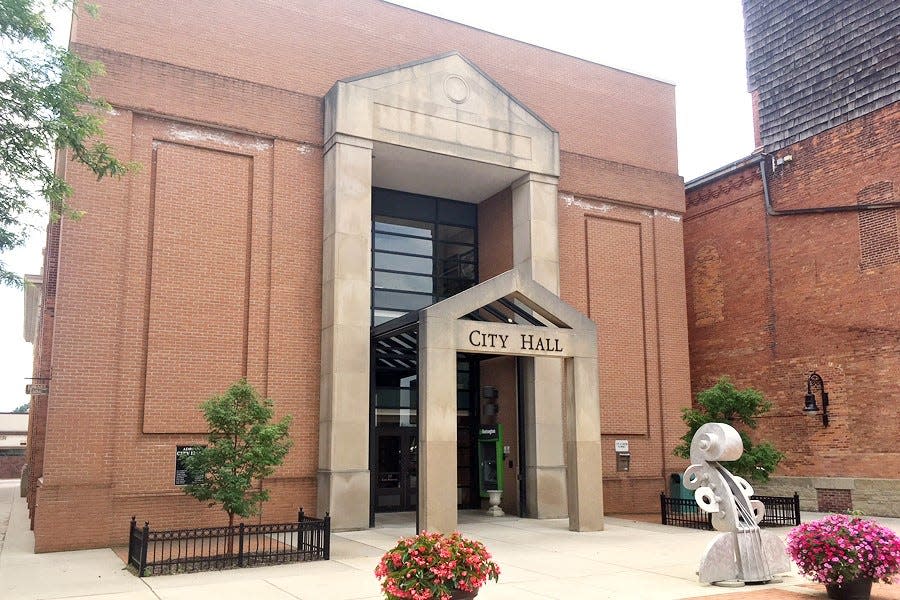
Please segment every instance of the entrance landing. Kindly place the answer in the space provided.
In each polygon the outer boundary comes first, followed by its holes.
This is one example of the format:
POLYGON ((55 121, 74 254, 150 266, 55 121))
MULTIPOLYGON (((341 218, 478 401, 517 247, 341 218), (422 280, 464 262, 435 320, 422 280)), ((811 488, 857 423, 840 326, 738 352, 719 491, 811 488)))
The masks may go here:
MULTIPOLYGON (((542 520, 486 517, 469 510, 459 512, 460 531, 483 542, 501 567, 500 583, 486 585, 479 594, 479 600, 597 599, 660 600, 723 598, 730 600, 786 600, 825 599, 824 586, 812 584, 793 573, 780 584, 730 590, 700 584, 694 571, 706 544, 717 534, 608 517, 605 532, 569 532, 567 519, 542 520)), ((140 580, 123 569, 121 562, 107 549, 34 555, 24 499, 18 497, 18 480, 0 481, 0 598, 20 600, 190 600, 197 598, 279 600, 378 600, 382 599, 373 571, 381 555, 396 543, 397 538, 412 532, 413 513, 391 513, 374 529, 333 534, 331 561, 144 578, 140 580)), ((900 600, 900 585, 874 587, 873 600, 900 600)), ((900 519, 878 519, 883 524, 900 532, 900 519)), ((803 514, 804 521, 821 515, 803 514)), ((783 537, 788 528, 773 530, 783 537)))

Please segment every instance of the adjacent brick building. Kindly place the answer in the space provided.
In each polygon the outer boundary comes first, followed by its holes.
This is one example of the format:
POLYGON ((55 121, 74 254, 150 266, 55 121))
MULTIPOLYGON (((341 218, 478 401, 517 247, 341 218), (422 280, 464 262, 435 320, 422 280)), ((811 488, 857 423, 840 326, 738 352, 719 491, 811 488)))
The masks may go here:
MULTIPOLYGON (((592 464, 606 511, 651 512, 668 475, 684 467, 670 453, 682 431, 678 410, 690 403, 682 237, 683 183, 677 174, 673 86, 491 34, 376 0, 242 0, 153 4, 124 0, 104 5, 100 19, 78 18, 71 44, 83 57, 103 61, 107 74, 93 86, 113 107, 106 119, 106 138, 121 158, 142 164, 138 174, 99 184, 75 163, 61 159, 60 168, 76 191, 72 205, 87 212, 84 220, 50 225, 34 376, 49 383, 49 394, 32 397, 30 504, 38 552, 122 543, 131 514, 160 528, 220 522, 223 516, 184 495, 174 481, 176 447, 204 441, 199 403, 244 375, 275 403, 277 415, 293 414, 293 450, 275 476, 264 483, 273 494, 259 518, 269 523, 291 518, 299 506, 330 510, 337 527, 365 527, 370 508, 415 506, 415 411, 416 384, 370 362, 370 328, 515 267, 597 323, 600 422, 596 440, 603 464, 592 464), (614 441, 629 441, 630 471, 615 471, 614 441), (388 473, 394 446, 402 469, 388 473)), ((576 439, 562 453, 562 380, 557 359, 499 356, 479 361, 459 359, 458 496, 463 508, 480 503, 469 468, 484 388, 496 388, 509 451, 504 461, 507 512, 554 517, 565 504, 565 460, 572 460, 576 439)), ((486 306, 481 316, 523 325, 542 319, 513 311, 511 302, 486 306)))
MULTIPOLYGON (((900 6, 890 0, 773 2, 744 0, 749 87, 754 98, 758 149, 753 155, 686 184, 685 240, 692 385, 694 393, 709 386, 722 374, 762 390, 775 407, 760 423, 758 434, 788 454, 766 491, 785 494, 798 489, 805 509, 835 510, 858 509, 871 514, 900 516, 900 280, 900 181, 900 54, 897 50, 900 6), (814 371, 821 375, 830 398, 828 427, 820 416, 803 415, 808 376, 814 371)), ((820 410, 822 395, 814 390, 820 410)))

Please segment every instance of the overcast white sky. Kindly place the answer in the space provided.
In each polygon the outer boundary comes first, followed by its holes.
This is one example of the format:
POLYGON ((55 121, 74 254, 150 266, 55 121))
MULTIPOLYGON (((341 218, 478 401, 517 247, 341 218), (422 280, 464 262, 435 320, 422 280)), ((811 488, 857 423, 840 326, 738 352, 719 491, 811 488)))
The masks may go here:
MULTIPOLYGON (((746 90, 743 26, 740 0, 593 0, 534 0, 396 0, 395 3, 581 58, 676 84, 679 171, 686 181, 746 155, 753 151, 752 117, 749 95, 746 90)), ((0 288, 0 411, 8 411, 29 400, 24 394, 25 378, 30 377, 32 347, 23 341, 23 293, 19 290, 0 288)), ((7 263, 18 272, 39 273, 41 266, 42 235, 33 235, 30 245, 3 256, 7 263)), ((64 42, 69 28, 63 20, 57 27, 64 42)), ((103 2, 113 0, 98 0, 101 20, 103 2)))

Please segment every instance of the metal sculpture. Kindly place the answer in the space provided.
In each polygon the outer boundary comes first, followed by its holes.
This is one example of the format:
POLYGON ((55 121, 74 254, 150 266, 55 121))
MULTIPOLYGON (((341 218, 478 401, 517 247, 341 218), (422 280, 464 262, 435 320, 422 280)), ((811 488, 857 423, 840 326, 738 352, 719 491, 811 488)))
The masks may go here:
POLYGON ((699 428, 692 440, 690 451, 691 465, 684 471, 683 484, 687 489, 694 490, 694 497, 700 509, 711 514, 711 522, 714 529, 723 532, 709 544, 703 556, 698 573, 701 583, 715 583, 734 581, 748 583, 764 583, 773 580, 776 574, 790 572, 790 563, 782 542, 776 535, 758 528, 766 510, 760 501, 751 499, 754 490, 747 481, 730 473, 720 462, 737 460, 743 453, 743 445, 740 435, 733 427, 722 423, 707 423, 699 428))

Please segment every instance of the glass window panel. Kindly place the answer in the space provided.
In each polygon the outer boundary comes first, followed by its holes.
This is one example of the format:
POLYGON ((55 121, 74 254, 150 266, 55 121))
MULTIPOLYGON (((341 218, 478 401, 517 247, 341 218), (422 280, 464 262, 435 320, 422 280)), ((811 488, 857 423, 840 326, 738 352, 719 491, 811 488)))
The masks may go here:
POLYGON ((373 252, 373 266, 377 269, 388 269, 413 273, 417 273, 431 275, 433 270, 433 259, 428 257, 418 257, 385 253, 383 252, 373 252))
POLYGON ((469 373, 465 372, 457 372, 457 390, 468 390, 470 384, 469 377, 469 373))
POLYGON ((387 388, 376 388, 376 408, 395 408, 400 409, 411 408, 416 409, 418 401, 418 392, 417 388, 411 388, 389 387, 387 388))
POLYGON ((447 225, 438 225, 438 238, 443 241, 455 242, 467 244, 475 244, 475 232, 473 228, 469 227, 462 227, 447 225))
POLYGON ((466 245, 446 243, 439 243, 437 250, 438 257, 445 261, 459 261, 474 262, 476 258, 475 247, 466 245))
POLYGON ((393 273, 374 271, 373 276, 373 284, 375 288, 382 288, 427 293, 433 293, 433 278, 429 276, 415 275, 403 273, 393 273))
MULTIPOLYGON (((397 233, 405 235, 409 235, 427 238, 433 238, 434 224, 423 222, 384 216, 377 216, 374 225, 375 232, 397 233)), ((456 241, 466 241, 464 240, 453 240, 456 241)))
POLYGON ((391 216, 409 219, 434 222, 436 217, 436 199, 431 197, 423 196, 378 188, 373 188, 372 192, 373 208, 373 215, 383 216, 391 216))
POLYGON ((385 233, 374 233, 373 247, 377 250, 384 250, 417 254, 431 256, 433 249, 433 242, 430 240, 404 237, 385 233))
POLYGON ((447 260, 442 260, 438 263, 439 268, 438 272, 440 277, 451 278, 468 279, 475 280, 475 265, 472 263, 455 259, 449 259, 447 260))
POLYGON ((477 218, 477 205, 467 203, 445 200, 439 200, 438 209, 438 221, 442 223, 460 225, 475 226, 477 218))
POLYGON ((381 309, 374 309, 373 314, 373 324, 376 325, 386 322, 403 315, 409 311, 393 311, 381 309))
POLYGON ((407 311, 420 309, 433 304, 432 295, 425 295, 401 292, 392 292, 379 290, 374 292, 373 297, 373 303, 375 307, 407 311))

